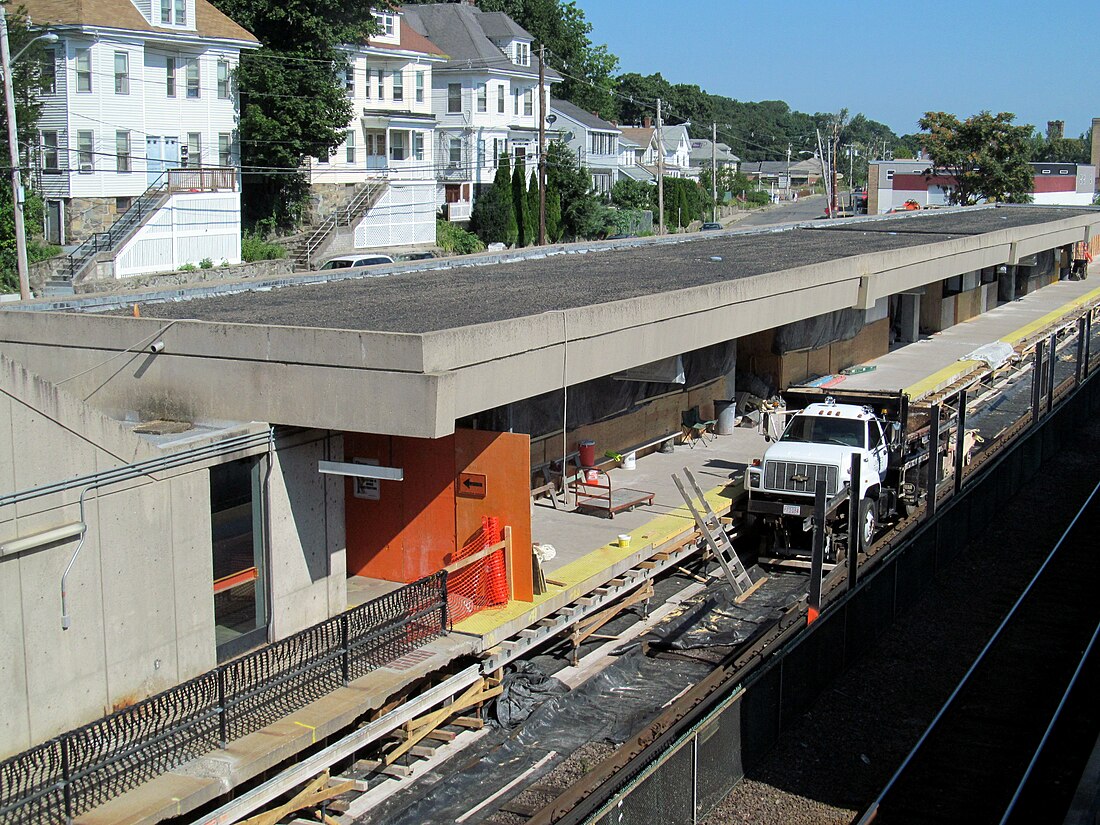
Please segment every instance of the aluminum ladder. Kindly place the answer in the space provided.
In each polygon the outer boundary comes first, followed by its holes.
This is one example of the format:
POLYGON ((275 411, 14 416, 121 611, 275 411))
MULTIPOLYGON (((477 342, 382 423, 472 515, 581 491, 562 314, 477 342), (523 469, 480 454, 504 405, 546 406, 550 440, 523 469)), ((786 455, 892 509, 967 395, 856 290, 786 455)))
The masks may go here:
POLYGON ((708 546, 719 562, 726 578, 738 595, 743 595, 753 584, 753 580, 739 558, 728 535, 723 528, 718 516, 714 512, 691 471, 685 467, 683 472, 695 496, 689 494, 682 481, 676 474, 672 475, 673 481, 680 492, 708 546), (695 497, 700 501, 705 514, 695 505, 695 497))

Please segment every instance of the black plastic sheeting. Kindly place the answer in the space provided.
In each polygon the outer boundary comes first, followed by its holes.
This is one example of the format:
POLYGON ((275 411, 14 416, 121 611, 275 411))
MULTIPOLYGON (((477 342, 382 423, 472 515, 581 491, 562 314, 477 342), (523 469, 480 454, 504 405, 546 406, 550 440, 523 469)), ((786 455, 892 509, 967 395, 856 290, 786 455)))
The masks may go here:
MULTIPOLYGON (((377 805, 359 822, 401 825, 454 821, 554 751, 554 757, 510 790, 464 821, 473 824, 487 819, 500 805, 561 763, 580 747, 593 741, 620 744, 640 732, 677 696, 710 673, 714 665, 685 653, 683 657, 656 658, 643 654, 642 640, 650 641, 649 649, 686 650, 737 644, 770 624, 783 608, 804 594, 807 582, 803 576, 781 576, 770 581, 750 596, 744 605, 736 605, 728 585, 719 581, 684 604, 684 612, 666 621, 635 642, 625 645, 611 664, 572 691, 563 694, 550 691, 550 698, 538 705, 539 694, 515 702, 523 710, 531 710, 530 716, 511 732, 497 728, 410 787, 377 805)), ((540 685, 545 677, 521 663, 512 669, 512 690, 540 685)))
POLYGON ((772 349, 774 355, 781 355, 793 351, 818 349, 834 342, 853 339, 864 327, 866 311, 847 308, 800 321, 782 325, 776 329, 772 349))
POLYGON ((682 650, 703 649, 715 646, 735 646, 745 643, 762 627, 778 619, 784 610, 804 595, 806 587, 804 578, 792 576, 774 580, 766 598, 758 600, 749 599, 743 604, 737 604, 732 589, 724 582, 710 587, 689 601, 684 602, 685 612, 675 620, 661 624, 649 632, 650 648, 656 650, 682 650))
MULTIPOLYGON (((621 381, 607 376, 569 387, 568 418, 567 425, 570 430, 632 411, 647 400, 674 391, 686 391, 733 372, 736 364, 736 341, 730 341, 686 353, 682 356, 686 380, 684 385, 655 382, 621 381)), ((526 433, 536 438, 562 429, 562 392, 558 390, 478 414, 478 428, 526 433)), ((716 397, 723 397, 726 393, 724 388, 716 389, 716 397)))
POLYGON ((568 687, 558 679, 548 676, 529 661, 520 660, 514 663, 502 680, 502 692, 493 705, 492 710, 492 718, 498 726, 506 730, 511 730, 528 718, 538 706, 548 699, 568 692, 568 687))

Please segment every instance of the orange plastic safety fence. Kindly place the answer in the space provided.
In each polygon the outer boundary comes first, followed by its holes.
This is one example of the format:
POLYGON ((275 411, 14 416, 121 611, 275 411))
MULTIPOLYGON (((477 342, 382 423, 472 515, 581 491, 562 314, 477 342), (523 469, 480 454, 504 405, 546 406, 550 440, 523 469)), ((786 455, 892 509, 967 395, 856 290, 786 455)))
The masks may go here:
MULTIPOLYGON (((448 599, 448 612, 451 622, 458 622, 486 608, 505 605, 509 598, 505 552, 501 549, 450 574, 447 581, 448 599)), ((502 531, 497 517, 484 516, 480 531, 456 553, 455 563, 459 562, 502 540, 502 531)))

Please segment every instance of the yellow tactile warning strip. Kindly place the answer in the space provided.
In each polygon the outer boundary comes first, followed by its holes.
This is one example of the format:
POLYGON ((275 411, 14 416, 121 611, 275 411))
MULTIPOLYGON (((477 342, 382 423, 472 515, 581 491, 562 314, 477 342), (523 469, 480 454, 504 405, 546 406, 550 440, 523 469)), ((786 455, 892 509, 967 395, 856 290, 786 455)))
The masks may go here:
MULTIPOLYGON (((600 574, 649 545, 658 547, 672 539, 694 524, 693 516, 686 506, 682 505, 629 532, 631 538, 629 547, 619 547, 617 543, 609 543, 548 574, 548 578, 561 582, 563 586, 551 585, 547 593, 535 596, 533 602, 510 601, 503 607, 486 609, 454 625, 456 631, 483 636, 530 613, 532 624, 544 616, 538 611, 541 605, 565 591, 574 590, 576 599, 604 583, 610 576, 601 578, 600 574)), ((723 485, 704 492, 705 497, 715 511, 721 513, 730 505, 730 499, 722 494, 729 485, 723 485)))
MULTIPOLYGON (((999 340, 1014 346, 1045 327, 1049 326, 1078 309, 1100 300, 1100 287, 1079 297, 1033 321, 999 340)), ((958 378, 968 374, 982 365, 981 361, 968 360, 956 362, 941 369, 904 389, 911 399, 916 400, 943 387, 948 385, 958 378)))

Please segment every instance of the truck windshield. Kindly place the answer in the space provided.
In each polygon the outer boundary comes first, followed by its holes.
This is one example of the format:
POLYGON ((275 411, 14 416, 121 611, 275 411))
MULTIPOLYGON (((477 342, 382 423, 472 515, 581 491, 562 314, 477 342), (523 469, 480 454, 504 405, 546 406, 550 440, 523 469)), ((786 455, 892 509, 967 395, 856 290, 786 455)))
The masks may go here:
POLYGON ((808 442, 822 444, 834 444, 858 448, 865 448, 864 440, 865 426, 863 421, 831 417, 804 415, 798 415, 793 417, 780 440, 784 442, 808 442))

